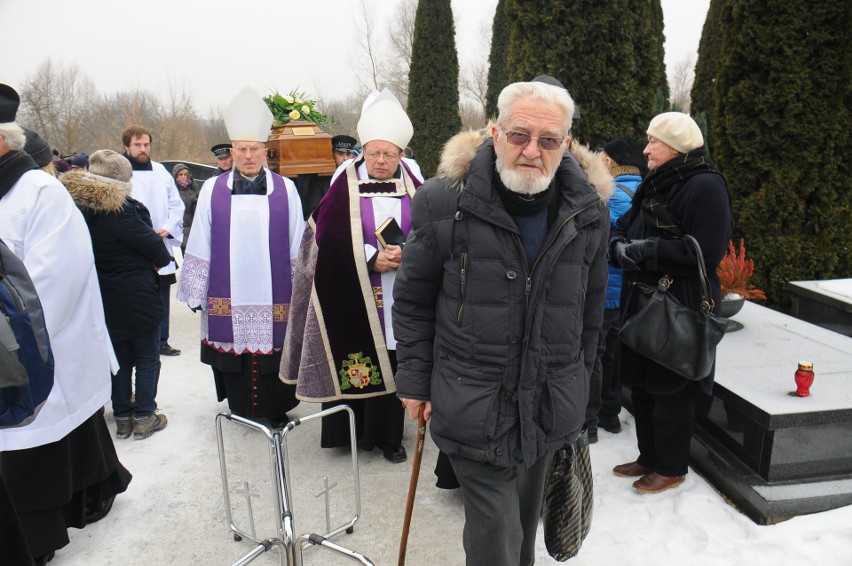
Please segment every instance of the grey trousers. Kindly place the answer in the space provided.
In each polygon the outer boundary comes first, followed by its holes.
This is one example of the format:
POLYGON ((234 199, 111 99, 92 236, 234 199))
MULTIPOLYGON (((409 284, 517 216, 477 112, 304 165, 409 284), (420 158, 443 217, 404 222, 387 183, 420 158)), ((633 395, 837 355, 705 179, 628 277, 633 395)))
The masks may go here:
POLYGON ((463 538, 467 566, 529 566, 534 564, 536 533, 539 520, 546 473, 555 451, 540 458, 531 468, 527 469, 524 464, 512 467, 500 467, 457 456, 448 456, 464 493, 465 522, 463 538))

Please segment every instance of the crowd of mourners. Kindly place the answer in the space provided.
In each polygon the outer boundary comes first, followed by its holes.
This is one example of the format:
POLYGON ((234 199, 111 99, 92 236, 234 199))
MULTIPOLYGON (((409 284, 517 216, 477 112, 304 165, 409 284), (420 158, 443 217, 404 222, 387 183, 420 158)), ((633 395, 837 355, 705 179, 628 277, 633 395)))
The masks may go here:
POLYGON ((20 98, 12 87, 0 84, 0 239, 25 265, 42 305, 54 359, 54 386, 38 413, 25 424, 0 429, 0 562, 19 565, 46 564, 69 540, 67 531, 103 519, 132 479, 117 457, 114 440, 144 440, 167 428, 168 419, 156 402, 161 357, 182 355, 168 340, 172 296, 199 314, 199 360, 211 368, 216 395, 235 414, 271 428, 283 426, 302 400, 327 408, 346 403, 355 413, 355 431, 342 411, 322 420, 321 447, 347 446, 353 433, 361 451, 379 450, 389 463, 404 463, 403 419, 425 417, 440 452, 435 472, 439 489, 462 489, 465 512, 463 539, 467 565, 532 564, 546 472, 556 451, 586 433, 592 443, 621 431, 622 386, 631 390, 639 457, 613 469, 641 493, 654 495, 684 482, 696 403, 712 390, 713 374, 691 382, 618 342, 619 325, 635 310, 635 283, 655 284, 665 273, 676 280, 670 291, 691 309, 699 290, 695 253, 682 236, 691 234, 701 245, 716 305, 722 297, 715 267, 726 251, 733 224, 726 184, 704 152, 702 132, 688 115, 672 111, 654 117, 647 129, 647 146, 622 135, 593 152, 571 135, 580 114, 565 86, 549 76, 508 85, 500 94, 496 120, 481 130, 462 132, 446 142, 437 174, 426 180, 409 147, 414 125, 391 91, 373 92, 363 103, 356 134, 332 137, 329 174, 317 183, 295 182, 268 168, 266 145, 274 119, 263 98, 248 86, 237 94, 222 114, 230 141, 210 148, 218 167, 208 179, 194 179, 191 165, 177 162, 170 170, 152 158, 153 131, 137 124, 125 127, 120 152, 106 149, 64 157, 38 134, 15 122, 20 98))

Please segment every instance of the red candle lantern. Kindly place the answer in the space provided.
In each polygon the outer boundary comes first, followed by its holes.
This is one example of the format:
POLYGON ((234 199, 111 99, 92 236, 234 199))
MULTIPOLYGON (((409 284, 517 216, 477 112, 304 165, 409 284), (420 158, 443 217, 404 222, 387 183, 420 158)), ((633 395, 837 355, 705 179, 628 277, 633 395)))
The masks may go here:
POLYGON ((798 368, 795 374, 795 382, 797 386, 796 395, 802 397, 810 396, 809 390, 814 380, 813 363, 809 362, 801 361, 798 364, 798 368))

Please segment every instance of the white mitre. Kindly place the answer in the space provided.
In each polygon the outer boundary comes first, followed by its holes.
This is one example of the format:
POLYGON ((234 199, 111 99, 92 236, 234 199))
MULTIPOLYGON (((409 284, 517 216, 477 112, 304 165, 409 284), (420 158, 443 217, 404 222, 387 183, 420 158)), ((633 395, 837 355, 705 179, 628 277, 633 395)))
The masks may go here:
POLYGON ((267 142, 272 124, 274 119, 273 115, 260 95, 249 86, 248 85, 235 96, 226 109, 223 116, 226 129, 231 141, 238 141, 267 142))
POLYGON ((389 89, 384 89, 381 93, 374 91, 368 96, 363 105, 360 119, 357 126, 358 137, 362 147, 372 140, 382 140, 390 142, 402 149, 407 147, 413 135, 413 126, 409 118, 398 100, 389 89))

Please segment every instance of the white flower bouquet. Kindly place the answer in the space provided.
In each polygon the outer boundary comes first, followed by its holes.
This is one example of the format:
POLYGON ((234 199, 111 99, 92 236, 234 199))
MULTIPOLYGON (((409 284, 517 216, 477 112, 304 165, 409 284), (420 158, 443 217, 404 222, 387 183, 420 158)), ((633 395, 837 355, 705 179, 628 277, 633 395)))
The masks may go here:
POLYGON ((274 122, 276 126, 279 126, 295 120, 302 120, 320 124, 326 120, 326 116, 319 112, 316 108, 316 103, 311 100, 307 100, 305 94, 293 91, 286 95, 282 95, 277 91, 263 99, 274 116, 274 122))

